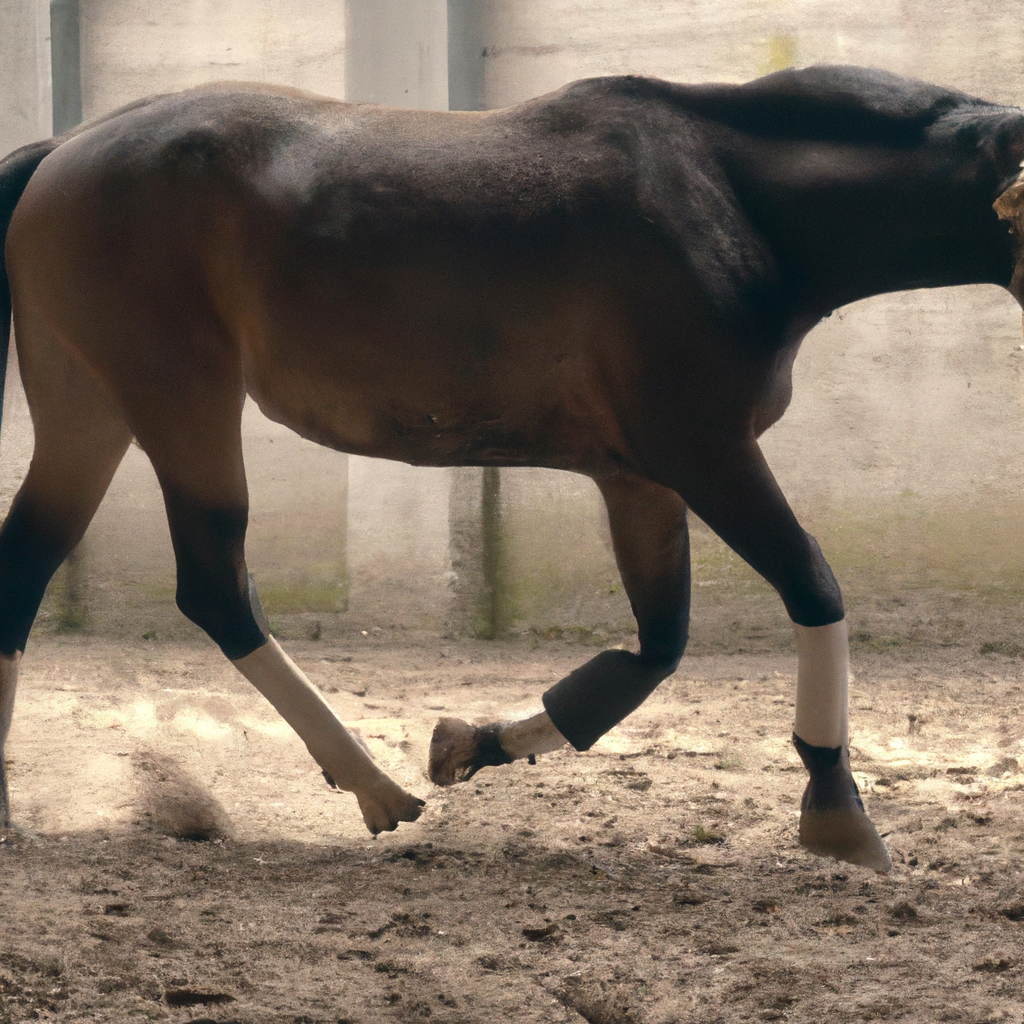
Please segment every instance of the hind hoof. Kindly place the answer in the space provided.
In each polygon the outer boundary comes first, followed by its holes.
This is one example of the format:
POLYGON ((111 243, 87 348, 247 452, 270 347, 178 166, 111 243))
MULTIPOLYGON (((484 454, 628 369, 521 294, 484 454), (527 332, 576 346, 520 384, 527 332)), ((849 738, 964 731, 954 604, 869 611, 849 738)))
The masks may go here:
POLYGON ((425 801, 412 795, 403 789, 386 776, 381 775, 376 785, 366 792, 356 795, 366 828, 375 836, 384 831, 394 831, 401 822, 414 822, 419 818, 425 805, 425 801))
POLYGON ((496 726, 477 727, 455 718, 441 718, 433 730, 429 753, 428 774, 431 781, 437 786, 448 786, 467 781, 483 767, 512 763, 512 759, 501 747, 496 726))

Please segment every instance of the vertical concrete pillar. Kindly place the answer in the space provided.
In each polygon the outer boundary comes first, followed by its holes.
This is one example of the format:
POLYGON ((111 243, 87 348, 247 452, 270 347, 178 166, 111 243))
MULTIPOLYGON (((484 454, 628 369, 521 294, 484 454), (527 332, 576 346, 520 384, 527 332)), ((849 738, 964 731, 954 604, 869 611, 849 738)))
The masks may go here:
POLYGON ((51 133, 51 102, 49 37, 50 33, 48 0, 7 0, 0 4, 0 158, 21 145, 48 137, 51 133))
MULTIPOLYGON (((346 100, 442 111, 449 108, 453 82, 457 90, 456 101, 463 110, 476 106, 472 86, 467 93, 461 74, 452 72, 453 53, 461 60, 460 39, 468 37, 472 19, 472 3, 455 4, 452 0, 348 0, 346 15, 346 100), (452 19, 453 7, 457 7, 458 27, 452 19)), ((444 471, 413 469, 399 465, 373 464, 369 478, 385 489, 401 478, 419 484, 424 474, 435 473, 448 492, 448 555, 452 584, 448 623, 453 632, 488 637, 496 633, 495 589, 498 494, 498 472, 492 471, 487 495, 481 469, 473 467, 444 471)))
POLYGON ((508 623, 506 588, 503 584, 504 570, 501 512, 501 476, 498 467, 459 467, 452 470, 449 497, 449 550, 452 574, 452 604, 450 610, 449 629, 454 634, 465 634, 484 639, 494 639, 508 623))
MULTIPOLYGON (((443 110, 448 106, 446 17, 445 0, 347 0, 345 11, 345 100, 413 108, 443 110)), ((370 460, 353 462, 353 471, 371 487, 378 506, 398 491, 424 498, 426 492, 443 488, 446 482, 441 472, 370 460), (429 479, 432 471, 438 479, 429 479)), ((393 521, 392 509, 382 508, 386 520, 393 521)))
POLYGON ((485 77, 487 10, 482 0, 447 0, 448 101, 450 110, 486 110, 485 77))
POLYGON ((80 19, 79 0, 51 0, 50 7, 52 86, 52 117, 54 134, 60 134, 82 122, 82 97, 80 19))
MULTIPOLYGON (((349 0, 346 12, 346 99, 422 109, 481 109, 485 106, 483 41, 486 23, 484 6, 476 0, 349 0)), ((500 632, 504 622, 500 504, 501 477, 497 468, 459 467, 448 473, 449 555, 452 585, 449 625, 453 631, 491 639, 500 632)), ((380 466, 375 472, 381 479, 429 471, 380 466)))
MULTIPOLYGON (((466 630, 477 637, 492 639, 500 634, 508 620, 508 591, 502 538, 501 503, 501 473, 498 467, 460 467, 453 471, 450 499, 450 544, 453 578, 452 631, 466 630)), ((448 99, 451 110, 481 110, 486 108, 484 65, 486 57, 487 5, 478 0, 447 0, 448 99)))
MULTIPOLYGON (((79 0, 50 0, 49 10, 52 111, 53 134, 60 134, 82 122, 80 18, 79 0)), ((71 631, 84 628, 88 620, 88 544, 84 538, 71 552, 54 579, 52 590, 57 606, 57 621, 59 629, 71 631)))
MULTIPOLYGON (((49 0, 3 0, 0 4, 0 158, 23 145, 49 137, 51 133, 51 112, 49 0)), ((11 366, 7 365, 8 352, 4 351, 0 360, 0 406, 3 410, 2 423, 2 464, 4 472, 0 481, 0 519, 4 515, 27 467, 32 443, 32 428, 16 368, 16 360, 11 346, 11 366)))
MULTIPOLYGON (((51 133, 51 108, 48 0, 6 0, 0 4, 0 159, 22 145, 48 137, 51 133)), ((8 354, 5 350, 0 356, 0 408, 4 409, 4 439, 7 444, 6 456, 9 460, 12 433, 31 434, 17 376, 12 365, 10 394, 4 406, 8 354)), ((8 497, 5 479, 4 494, 5 504, 8 497)))

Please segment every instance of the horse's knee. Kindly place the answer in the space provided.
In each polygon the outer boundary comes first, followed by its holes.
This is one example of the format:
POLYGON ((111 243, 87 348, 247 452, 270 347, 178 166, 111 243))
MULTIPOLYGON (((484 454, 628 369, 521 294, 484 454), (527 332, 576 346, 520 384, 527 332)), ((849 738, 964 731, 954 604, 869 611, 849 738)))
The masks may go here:
POLYGON ((807 546, 806 559, 793 566, 776 584, 780 596, 792 621, 802 626, 813 627, 827 625, 841 620, 845 614, 840 588, 815 538, 805 533, 807 546))

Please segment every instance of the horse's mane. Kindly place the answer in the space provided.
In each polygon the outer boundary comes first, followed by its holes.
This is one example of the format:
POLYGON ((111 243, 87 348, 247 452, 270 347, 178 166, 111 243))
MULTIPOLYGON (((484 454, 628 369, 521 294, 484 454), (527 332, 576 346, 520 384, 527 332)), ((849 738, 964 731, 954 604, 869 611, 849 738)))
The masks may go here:
MULTIPOLYGON (((622 94, 661 98, 679 109, 744 132, 781 138, 853 140, 862 138, 896 143, 920 138, 921 133, 945 115, 957 110, 982 108, 995 109, 995 105, 959 92, 880 70, 848 66, 819 65, 803 69, 788 69, 742 84, 682 85, 650 78, 630 76, 603 80, 605 89, 622 94)), ((598 89, 600 80, 594 79, 574 84, 598 89)))

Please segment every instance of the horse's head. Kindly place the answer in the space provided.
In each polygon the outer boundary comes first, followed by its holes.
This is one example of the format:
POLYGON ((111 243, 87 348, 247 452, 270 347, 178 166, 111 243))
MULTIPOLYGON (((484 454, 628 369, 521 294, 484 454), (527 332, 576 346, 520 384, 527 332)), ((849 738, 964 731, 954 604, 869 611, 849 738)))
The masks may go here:
POLYGON ((1018 177, 996 200, 993 207, 999 218, 1010 222, 1010 232, 1016 238, 1017 260, 1008 289, 1024 308, 1024 169, 1018 177))

